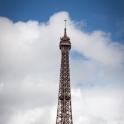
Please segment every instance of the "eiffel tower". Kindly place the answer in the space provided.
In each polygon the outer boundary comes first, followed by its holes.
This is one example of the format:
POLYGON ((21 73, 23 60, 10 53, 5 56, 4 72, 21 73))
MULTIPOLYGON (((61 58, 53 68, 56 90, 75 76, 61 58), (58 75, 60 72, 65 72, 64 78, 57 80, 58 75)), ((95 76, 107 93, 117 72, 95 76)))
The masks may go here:
POLYGON ((72 115, 71 100, 71 96, 70 81, 70 77, 69 60, 69 50, 71 49, 71 45, 70 38, 67 36, 66 31, 66 21, 65 19, 65 24, 64 35, 61 39, 60 37, 60 42, 61 58, 61 63, 60 76, 59 91, 58 100, 57 115, 56 120, 56 124, 73 124, 72 115))

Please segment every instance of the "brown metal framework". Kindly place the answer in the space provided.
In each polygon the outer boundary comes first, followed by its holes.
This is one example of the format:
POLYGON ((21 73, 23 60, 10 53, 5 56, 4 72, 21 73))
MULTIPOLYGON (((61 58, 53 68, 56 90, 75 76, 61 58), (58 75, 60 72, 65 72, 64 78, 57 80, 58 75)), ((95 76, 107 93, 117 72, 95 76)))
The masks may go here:
POLYGON ((65 29, 64 35, 61 39, 60 43, 61 57, 61 62, 60 77, 59 90, 58 101, 57 116, 56 120, 56 124, 73 124, 72 115, 71 100, 71 96, 70 81, 70 77, 69 60, 69 51, 71 48, 70 38, 68 36, 67 38, 66 31, 66 26, 65 29))

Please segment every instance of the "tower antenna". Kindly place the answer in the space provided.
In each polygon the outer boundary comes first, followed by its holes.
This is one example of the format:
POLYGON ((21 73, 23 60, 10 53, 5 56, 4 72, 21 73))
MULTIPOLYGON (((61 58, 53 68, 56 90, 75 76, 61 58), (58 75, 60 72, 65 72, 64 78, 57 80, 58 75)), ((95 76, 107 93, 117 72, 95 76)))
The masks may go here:
POLYGON ((64 30, 64 36, 67 37, 66 30, 66 21, 68 20, 64 20, 65 22, 65 30, 64 28, 65 32, 64 30))
POLYGON ((66 27, 66 21, 68 20, 64 20, 65 22, 65 29, 66 27))

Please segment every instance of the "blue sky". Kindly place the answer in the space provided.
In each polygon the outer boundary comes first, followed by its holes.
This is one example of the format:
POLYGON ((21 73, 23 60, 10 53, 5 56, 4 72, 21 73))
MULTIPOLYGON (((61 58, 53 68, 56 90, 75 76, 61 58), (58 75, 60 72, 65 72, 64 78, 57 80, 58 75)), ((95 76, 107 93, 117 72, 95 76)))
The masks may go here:
POLYGON ((124 26, 123 22, 124 16, 124 1, 122 0, 77 0, 79 1, 73 0, 74 1, 70 0, 0 0, 0 16, 2 16, 7 17, 15 22, 17 21, 21 21, 36 20, 40 22, 47 21, 48 21, 50 16, 54 13, 61 11, 65 11, 69 12, 70 16, 73 19, 71 20, 81 21, 83 20, 87 25, 87 26, 83 28, 87 31, 98 30, 102 30, 106 32, 110 32, 112 35, 113 42, 114 41, 118 41, 122 43, 124 42, 124 33, 123 29, 120 29, 124 26), (119 34, 117 33, 120 32, 119 34))
POLYGON ((73 118, 74 124, 124 124, 124 101, 123 97, 124 91, 124 0, 56 0, 0 0, 0 124, 55 124, 56 120, 59 82, 61 56, 61 52, 59 48, 60 37, 62 37, 64 32, 64 20, 67 19, 67 34, 70 38, 71 43, 70 58, 70 73, 71 81, 72 103, 73 118))

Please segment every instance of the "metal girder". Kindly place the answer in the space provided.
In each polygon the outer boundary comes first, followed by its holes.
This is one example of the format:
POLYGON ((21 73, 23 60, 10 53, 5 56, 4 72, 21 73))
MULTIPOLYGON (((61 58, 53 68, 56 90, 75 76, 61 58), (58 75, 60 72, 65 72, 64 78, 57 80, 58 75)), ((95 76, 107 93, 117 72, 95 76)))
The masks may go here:
POLYGON ((71 39, 66 38, 64 38, 68 36, 63 36, 65 37, 61 38, 60 46, 61 52, 61 62, 60 77, 59 89, 58 100, 58 104, 57 113, 56 124, 73 124, 72 115, 71 99, 71 95, 70 80, 70 75, 69 60, 69 51, 71 47, 70 45, 70 41, 69 40, 71 39), (63 43, 62 39, 67 39, 67 43, 63 45, 63 43))

